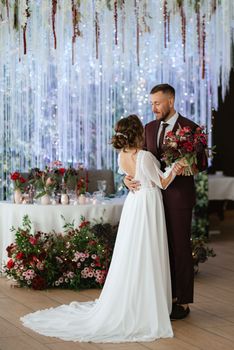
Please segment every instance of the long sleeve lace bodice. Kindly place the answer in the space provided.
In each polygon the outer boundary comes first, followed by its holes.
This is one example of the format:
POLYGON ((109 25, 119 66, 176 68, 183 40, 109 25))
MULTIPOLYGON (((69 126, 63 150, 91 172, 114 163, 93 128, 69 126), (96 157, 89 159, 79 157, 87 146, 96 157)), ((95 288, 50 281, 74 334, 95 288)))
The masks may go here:
POLYGON ((160 163, 154 156, 151 152, 145 151, 140 151, 137 161, 138 161, 135 177, 135 178, 141 182, 141 187, 153 187, 157 186, 162 189, 163 188, 161 183, 160 178, 165 179, 171 175, 170 181, 169 181, 164 189, 166 189, 174 179, 176 175, 174 171, 173 172, 174 164, 172 166, 168 167, 166 171, 162 172, 160 169, 160 163))
MULTIPOLYGON (((136 164, 136 171, 134 179, 140 182, 141 188, 151 188, 156 187, 163 188, 161 182, 160 178, 165 179, 172 174, 171 178, 167 185, 164 189, 166 189, 169 185, 174 179, 176 175, 173 170, 174 166, 168 167, 166 171, 162 172, 160 169, 160 162, 156 159, 152 153, 147 151, 142 150, 138 152, 136 164)), ((125 169, 121 169, 120 163, 119 166, 119 172, 123 174, 125 169)))

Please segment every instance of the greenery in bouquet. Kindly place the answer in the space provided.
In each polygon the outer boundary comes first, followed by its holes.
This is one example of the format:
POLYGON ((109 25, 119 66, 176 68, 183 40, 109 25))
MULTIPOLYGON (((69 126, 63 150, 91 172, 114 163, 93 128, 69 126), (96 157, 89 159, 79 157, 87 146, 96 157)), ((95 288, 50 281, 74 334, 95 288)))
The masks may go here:
POLYGON ((11 244, 7 249, 9 259, 4 267, 4 271, 7 276, 12 279, 21 287, 27 287, 35 289, 43 289, 53 287, 76 289, 91 288, 103 286, 111 259, 117 230, 117 226, 113 226, 101 223, 92 224, 83 217, 81 217, 81 222, 78 228, 74 228, 74 224, 65 223, 64 228, 66 234, 58 234, 54 232, 48 233, 39 232, 31 233, 31 223, 27 215, 23 220, 23 225, 17 229, 13 229, 15 232, 15 243, 11 244))
POLYGON ((16 171, 16 172, 10 174, 10 178, 13 182, 14 186, 14 190, 18 190, 22 191, 26 188, 27 180, 20 174, 21 173, 16 171))
POLYGON ((193 175, 198 173, 197 162, 197 154, 204 149, 208 150, 207 143, 207 134, 202 127, 197 127, 195 131, 192 131, 190 127, 179 128, 176 132, 171 131, 167 132, 163 146, 163 160, 168 167, 177 160, 184 159, 186 166, 184 170, 184 175, 193 175))

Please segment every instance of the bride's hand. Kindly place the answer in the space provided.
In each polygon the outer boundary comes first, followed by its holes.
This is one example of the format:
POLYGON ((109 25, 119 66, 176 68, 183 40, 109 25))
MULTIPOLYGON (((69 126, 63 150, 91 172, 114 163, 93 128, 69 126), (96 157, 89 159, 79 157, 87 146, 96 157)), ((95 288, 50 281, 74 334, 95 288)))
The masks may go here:
POLYGON ((188 162, 185 157, 176 162, 176 164, 180 164, 182 167, 186 167, 189 166, 188 162))
POLYGON ((181 175, 183 171, 184 166, 181 164, 179 163, 181 162, 176 162, 174 165, 173 170, 176 175, 181 175))

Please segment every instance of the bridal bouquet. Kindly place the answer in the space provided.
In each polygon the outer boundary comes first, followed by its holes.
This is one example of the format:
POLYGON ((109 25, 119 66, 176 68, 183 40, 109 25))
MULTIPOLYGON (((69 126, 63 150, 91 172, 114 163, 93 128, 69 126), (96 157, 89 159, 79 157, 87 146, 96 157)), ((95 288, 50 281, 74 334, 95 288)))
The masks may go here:
POLYGON ((203 150, 203 149, 207 149, 207 135, 205 132, 203 127, 197 127, 195 131, 192 131, 190 127, 184 127, 177 130, 176 132, 170 131, 166 134, 165 139, 163 146, 163 156, 162 160, 169 166, 177 160, 183 159, 185 166, 182 175, 190 176, 198 173, 197 162, 197 154, 203 150))

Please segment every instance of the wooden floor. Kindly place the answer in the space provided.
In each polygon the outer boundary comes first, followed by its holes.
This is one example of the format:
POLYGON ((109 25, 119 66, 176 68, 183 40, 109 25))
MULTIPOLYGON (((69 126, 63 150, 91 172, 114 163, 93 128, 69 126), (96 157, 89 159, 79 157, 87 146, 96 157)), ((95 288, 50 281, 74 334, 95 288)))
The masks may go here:
POLYGON ((173 322, 174 338, 161 340, 150 343, 100 344, 67 342, 54 338, 41 336, 23 327, 19 320, 20 316, 35 310, 59 305, 61 303, 68 303, 73 300, 86 301, 98 297, 100 291, 90 290, 79 292, 61 290, 35 291, 11 287, 11 283, 4 278, 0 278, 0 350, 42 350, 49 349, 53 350, 98 349, 145 350, 149 349, 162 350, 194 350, 198 349, 227 350, 234 349, 234 211, 225 212, 225 221, 219 222, 215 217, 210 225, 221 230, 221 235, 212 235, 210 246, 215 249, 217 256, 200 265, 200 270, 195 280, 195 302, 191 307, 191 313, 187 319, 173 322))

